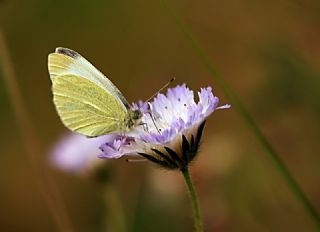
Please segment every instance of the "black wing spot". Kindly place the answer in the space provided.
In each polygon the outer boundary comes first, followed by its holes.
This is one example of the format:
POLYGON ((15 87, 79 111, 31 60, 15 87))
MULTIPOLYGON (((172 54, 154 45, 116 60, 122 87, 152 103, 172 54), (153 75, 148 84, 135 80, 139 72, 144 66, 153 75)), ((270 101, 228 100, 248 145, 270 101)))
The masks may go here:
POLYGON ((58 47, 56 50, 57 53, 66 55, 70 57, 75 58, 79 56, 80 55, 76 52, 70 49, 66 48, 58 47))

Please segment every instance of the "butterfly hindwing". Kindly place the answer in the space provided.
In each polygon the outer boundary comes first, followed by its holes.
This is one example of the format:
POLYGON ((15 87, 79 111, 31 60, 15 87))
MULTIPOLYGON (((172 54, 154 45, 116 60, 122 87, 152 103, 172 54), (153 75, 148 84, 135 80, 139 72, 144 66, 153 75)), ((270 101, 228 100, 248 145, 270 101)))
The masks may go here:
POLYGON ((68 75, 61 74, 52 77, 54 78, 52 89, 54 97, 54 101, 57 111, 65 126, 72 130, 90 137, 98 136, 109 133, 121 130, 124 125, 125 118, 127 117, 127 110, 123 106, 120 101, 107 91, 91 81, 80 76, 68 74, 68 75))

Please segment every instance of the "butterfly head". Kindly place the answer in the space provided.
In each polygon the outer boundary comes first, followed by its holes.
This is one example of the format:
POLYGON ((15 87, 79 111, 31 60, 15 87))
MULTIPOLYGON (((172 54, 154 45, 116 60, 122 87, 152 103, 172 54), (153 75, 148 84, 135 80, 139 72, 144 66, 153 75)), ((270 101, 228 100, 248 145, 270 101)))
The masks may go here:
POLYGON ((141 120, 143 115, 141 111, 139 110, 130 109, 128 112, 129 116, 127 123, 126 123, 128 128, 130 129, 138 125, 140 125, 141 120))

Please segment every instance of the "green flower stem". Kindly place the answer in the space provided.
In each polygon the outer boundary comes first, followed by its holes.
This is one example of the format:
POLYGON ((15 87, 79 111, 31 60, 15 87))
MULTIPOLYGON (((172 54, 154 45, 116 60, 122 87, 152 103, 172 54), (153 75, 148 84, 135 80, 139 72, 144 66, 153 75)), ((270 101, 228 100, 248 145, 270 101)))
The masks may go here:
POLYGON ((127 231, 126 224, 125 215, 123 207, 116 188, 115 187, 114 183, 112 183, 110 175, 112 175, 113 171, 109 164, 104 166, 97 170, 95 174, 96 181, 98 189, 98 198, 102 201, 101 208, 101 220, 98 226, 97 231, 108 231, 123 232, 127 231))
POLYGON ((165 0, 161 0, 166 10, 172 18, 177 27, 184 35, 190 43, 193 49, 197 55, 206 67, 209 73, 222 89, 227 97, 231 102, 234 107, 240 114, 244 119, 247 124, 265 150, 269 156, 269 158, 273 161, 274 165, 282 175, 288 186, 297 199, 304 207, 309 215, 314 221, 318 229, 320 230, 320 216, 311 203, 285 164, 281 159, 279 154, 277 152, 272 146, 259 128, 257 124, 249 112, 241 101, 236 95, 228 84, 224 79, 217 71, 212 64, 212 62, 209 57, 193 36, 192 32, 186 27, 182 21, 178 16, 175 11, 171 8, 165 0))
POLYGON ((196 232, 202 232, 203 230, 201 218, 200 214, 200 210, 198 200, 196 191, 192 182, 191 176, 190 176, 188 168, 183 169, 185 170, 181 170, 182 173, 186 183, 187 184, 190 195, 193 210, 194 220, 194 221, 196 232))
POLYGON ((104 186, 104 191, 102 191, 104 198, 104 202, 106 210, 106 216, 105 220, 107 221, 106 230, 106 231, 110 231, 123 232, 127 231, 125 222, 123 209, 121 205, 120 200, 116 191, 116 190, 113 185, 109 184, 106 184, 105 188, 104 186))

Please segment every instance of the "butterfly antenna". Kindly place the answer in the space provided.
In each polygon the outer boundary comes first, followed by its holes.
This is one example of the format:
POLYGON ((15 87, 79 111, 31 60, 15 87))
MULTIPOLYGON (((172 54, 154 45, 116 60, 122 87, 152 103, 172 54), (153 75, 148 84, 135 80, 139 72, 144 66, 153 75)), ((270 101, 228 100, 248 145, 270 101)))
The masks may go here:
POLYGON ((175 79, 175 77, 174 77, 170 80, 162 87, 154 94, 145 101, 148 102, 160 92, 164 89, 168 87, 175 79))
POLYGON ((172 77, 174 78, 170 78, 172 79, 170 80, 162 87, 154 94, 145 101, 149 104, 150 111, 149 109, 149 112, 148 112, 155 127, 158 133, 161 134, 160 131, 160 130, 157 125, 156 126, 155 120, 152 113, 151 104, 148 102, 160 92, 164 89, 168 87, 175 79, 175 77, 172 77))

